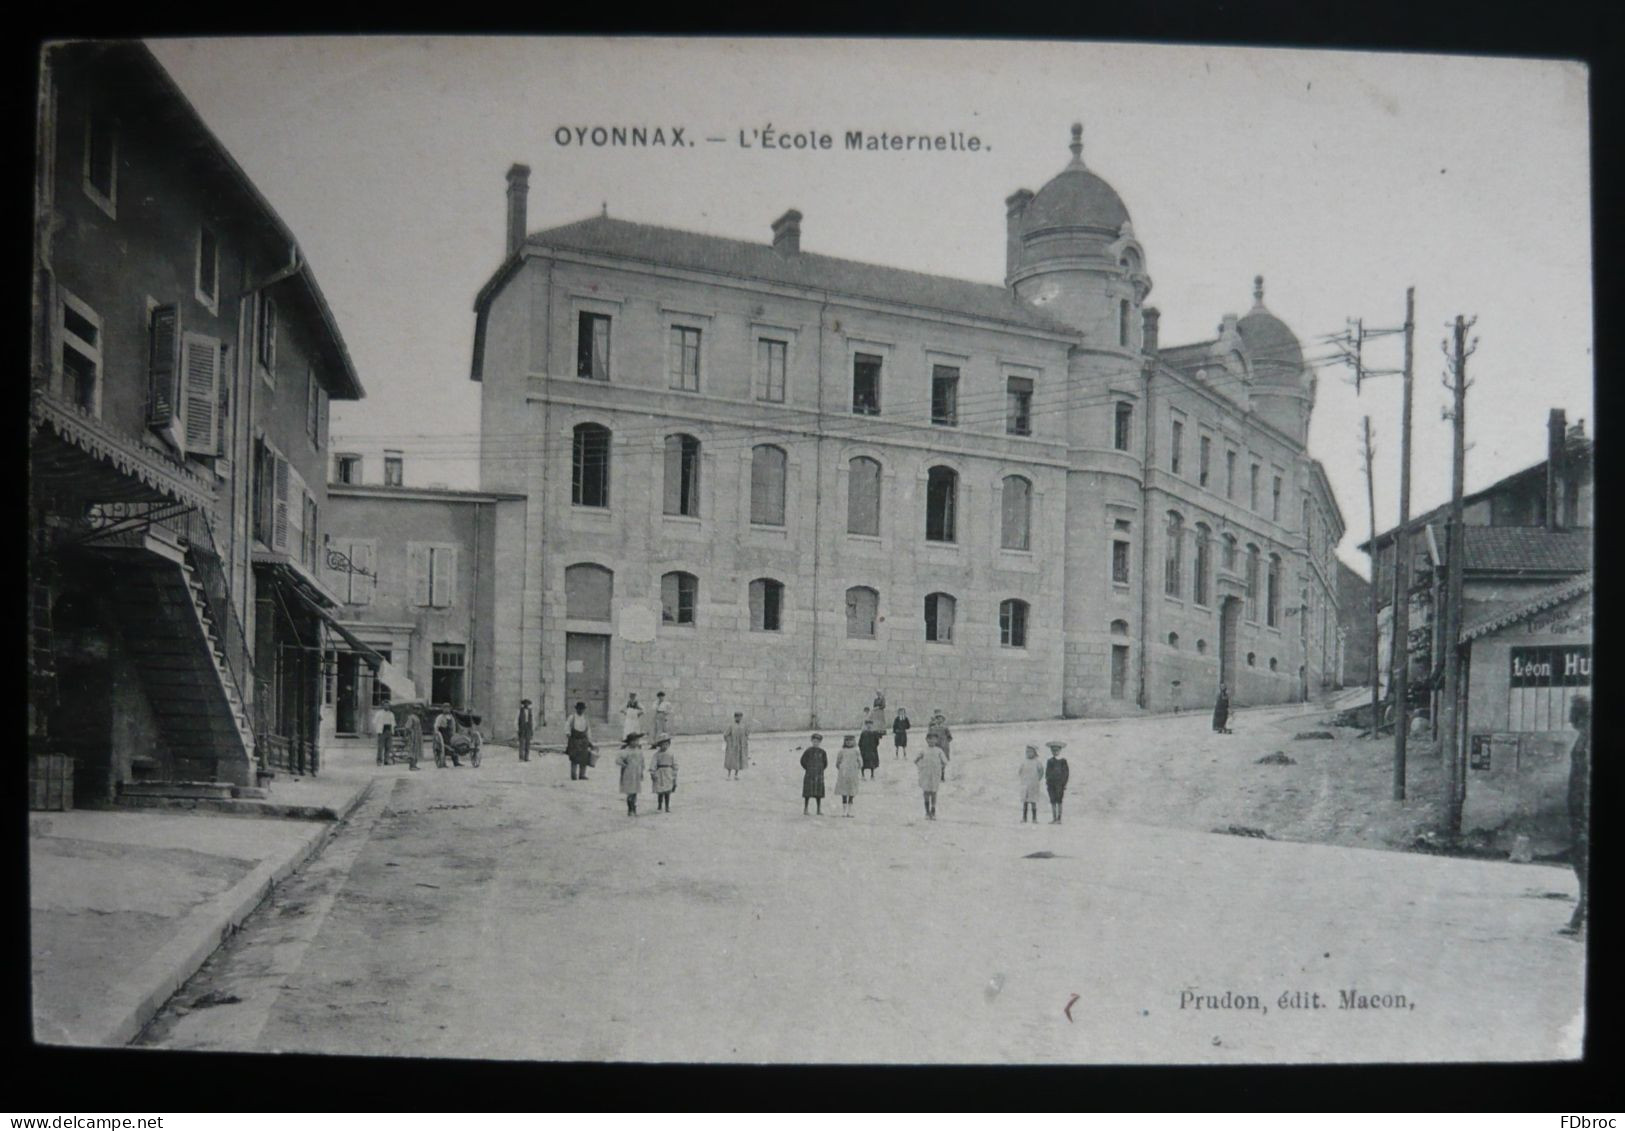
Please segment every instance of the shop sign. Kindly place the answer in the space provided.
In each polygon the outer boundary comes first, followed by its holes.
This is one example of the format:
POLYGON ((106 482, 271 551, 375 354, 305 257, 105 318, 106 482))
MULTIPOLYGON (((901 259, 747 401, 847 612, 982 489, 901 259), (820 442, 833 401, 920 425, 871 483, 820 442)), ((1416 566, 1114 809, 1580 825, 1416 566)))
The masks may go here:
POLYGON ((1558 645, 1553 646, 1515 646, 1510 649, 1510 687, 1591 686, 1591 645, 1558 645))

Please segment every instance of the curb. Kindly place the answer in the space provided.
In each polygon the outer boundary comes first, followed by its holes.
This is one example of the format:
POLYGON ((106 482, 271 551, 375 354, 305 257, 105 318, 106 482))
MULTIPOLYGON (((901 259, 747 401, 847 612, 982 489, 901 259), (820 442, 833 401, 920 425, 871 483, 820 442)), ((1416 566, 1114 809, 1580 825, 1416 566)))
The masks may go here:
POLYGON ((279 861, 264 861, 244 879, 190 912, 177 927, 172 939, 136 969, 129 980, 141 997, 128 1007, 119 1007, 119 1015, 94 1039, 85 1043, 101 1046, 125 1046, 137 1036, 165 1003, 191 978, 232 933, 271 894, 277 884, 302 867, 338 831, 338 827, 369 794, 376 779, 370 779, 336 810, 323 810, 335 816, 312 828, 290 855, 279 861))

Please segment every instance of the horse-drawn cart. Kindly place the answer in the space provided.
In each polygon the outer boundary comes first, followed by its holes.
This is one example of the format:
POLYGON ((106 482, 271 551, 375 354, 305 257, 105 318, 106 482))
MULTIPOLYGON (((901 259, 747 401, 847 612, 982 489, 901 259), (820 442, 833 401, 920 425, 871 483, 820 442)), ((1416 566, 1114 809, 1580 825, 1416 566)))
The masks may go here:
POLYGON ((443 768, 449 759, 457 765, 465 755, 474 767, 480 766, 483 738, 478 728, 482 717, 475 713, 418 700, 389 703, 388 708, 396 719, 389 746, 388 762, 405 760, 413 770, 422 756, 422 747, 425 736, 431 738, 433 759, 436 767, 443 768), (449 716, 451 723, 448 734, 435 730, 435 721, 442 715, 449 716))

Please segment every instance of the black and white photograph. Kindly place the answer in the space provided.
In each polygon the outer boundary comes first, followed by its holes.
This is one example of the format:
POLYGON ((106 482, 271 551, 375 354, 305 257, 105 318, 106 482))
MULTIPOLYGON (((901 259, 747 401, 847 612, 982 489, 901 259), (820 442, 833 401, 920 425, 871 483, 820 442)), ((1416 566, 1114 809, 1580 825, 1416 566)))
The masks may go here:
POLYGON ((1594 553, 1591 74, 1565 59, 1116 42, 917 39, 308 36, 60 40, 41 45, 33 156, 32 341, 27 434, 27 881, 33 1040, 42 1047, 524 1062, 788 1065, 1271 1065, 1575 1062, 1586 1051, 1594 553))

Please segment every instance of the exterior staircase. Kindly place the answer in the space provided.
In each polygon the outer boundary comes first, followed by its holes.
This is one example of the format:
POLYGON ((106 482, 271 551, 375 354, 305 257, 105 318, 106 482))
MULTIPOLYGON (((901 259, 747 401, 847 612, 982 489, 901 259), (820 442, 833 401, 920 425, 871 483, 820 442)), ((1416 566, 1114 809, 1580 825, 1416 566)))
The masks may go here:
POLYGON ((164 745, 162 755, 137 775, 175 782, 217 782, 251 786, 254 782, 255 736, 194 556, 184 541, 156 524, 102 546, 98 551, 110 564, 107 600, 119 623, 127 650, 134 660, 164 745))

